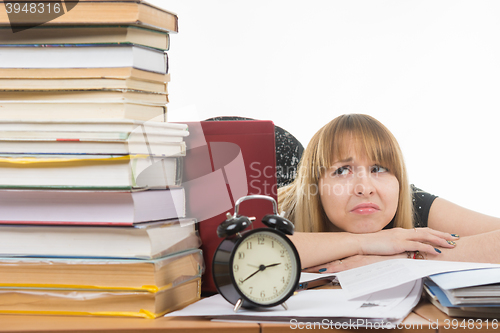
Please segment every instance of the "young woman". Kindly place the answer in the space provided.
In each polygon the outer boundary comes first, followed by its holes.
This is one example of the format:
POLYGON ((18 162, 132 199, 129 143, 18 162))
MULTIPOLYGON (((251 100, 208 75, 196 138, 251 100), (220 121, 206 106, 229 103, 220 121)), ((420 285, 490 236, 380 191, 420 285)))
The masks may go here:
POLYGON ((298 249, 303 267, 312 272, 336 272, 391 258, 409 258, 500 263, 500 219, 483 215, 466 209, 422 191, 409 184, 405 166, 400 148, 395 138, 385 126, 371 116, 358 114, 350 114, 338 117, 323 127, 314 135, 303 154, 295 181, 278 192, 279 208, 295 225, 297 232, 291 238, 298 249))

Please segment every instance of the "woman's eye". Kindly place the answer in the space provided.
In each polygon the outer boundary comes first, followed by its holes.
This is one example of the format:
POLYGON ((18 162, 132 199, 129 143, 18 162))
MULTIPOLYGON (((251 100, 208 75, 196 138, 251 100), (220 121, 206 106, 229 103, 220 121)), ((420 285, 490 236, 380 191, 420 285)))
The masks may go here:
POLYGON ((378 165, 374 165, 371 170, 372 173, 377 173, 388 172, 388 169, 378 165))
POLYGON ((351 168, 347 166, 343 166, 335 170, 333 174, 336 175, 348 175, 350 173, 351 169, 351 168))

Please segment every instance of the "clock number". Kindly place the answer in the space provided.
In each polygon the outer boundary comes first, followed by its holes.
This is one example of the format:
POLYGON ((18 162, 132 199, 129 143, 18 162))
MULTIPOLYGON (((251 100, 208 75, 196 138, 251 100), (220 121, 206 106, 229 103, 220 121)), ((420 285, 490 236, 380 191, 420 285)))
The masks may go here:
POLYGON ((280 250, 280 255, 281 257, 285 257, 285 250, 281 249, 283 250, 280 250))
POLYGON ((240 259, 244 259, 245 258, 245 254, 242 252, 238 252, 238 258, 240 259))
POLYGON ((291 268, 289 263, 285 264, 285 270, 287 271, 291 268))
POLYGON ((233 270, 235 271, 233 272, 238 272, 239 270, 239 266, 238 265, 234 265, 233 270))
POLYGON ((247 249, 252 249, 252 242, 247 242, 247 249))
POLYGON ((272 248, 274 248, 274 241, 272 241, 272 248))
POLYGON ((243 279, 241 277, 238 281, 239 284, 242 284, 243 283, 243 279))
POLYGON ((276 296, 278 294, 278 290, 277 287, 273 287, 273 292, 276 296))
POLYGON ((263 298, 265 297, 265 292, 263 289, 260 294, 260 297, 263 298))
POLYGON ((284 282, 285 284, 285 277, 283 276, 281 280, 283 284, 284 282))
POLYGON ((264 245, 264 242, 265 238, 263 237, 258 237, 258 245, 264 245))
POLYGON ((249 287, 249 294, 252 294, 253 290, 253 287, 249 287))

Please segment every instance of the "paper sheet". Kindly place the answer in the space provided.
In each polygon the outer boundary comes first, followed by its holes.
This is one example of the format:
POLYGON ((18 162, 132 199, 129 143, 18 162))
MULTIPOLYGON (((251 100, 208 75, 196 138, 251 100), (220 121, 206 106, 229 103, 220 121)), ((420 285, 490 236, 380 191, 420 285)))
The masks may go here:
POLYGON ((442 289, 448 290, 452 289, 491 284, 500 282, 500 268, 490 268, 488 269, 472 270, 460 272, 454 272, 444 273, 435 275, 429 277, 442 289))
POLYGON ((500 265, 496 264, 457 262, 426 260, 393 259, 372 264, 338 273, 336 275, 343 290, 349 295, 348 298, 353 298, 390 288, 431 275, 446 272, 495 267, 500 268, 500 265))
POLYGON ((203 299, 179 311, 168 314, 166 316, 199 316, 222 319, 252 321, 290 322, 290 320, 307 321, 329 319, 329 320, 362 319, 373 322, 385 322, 395 324, 403 320, 418 302, 421 292, 421 280, 407 283, 386 291, 350 300, 347 293, 340 289, 330 289, 308 290, 302 291, 291 297, 287 302, 288 310, 280 306, 264 309, 256 309, 252 310, 240 309, 237 313, 233 313, 233 306, 218 295, 203 299))

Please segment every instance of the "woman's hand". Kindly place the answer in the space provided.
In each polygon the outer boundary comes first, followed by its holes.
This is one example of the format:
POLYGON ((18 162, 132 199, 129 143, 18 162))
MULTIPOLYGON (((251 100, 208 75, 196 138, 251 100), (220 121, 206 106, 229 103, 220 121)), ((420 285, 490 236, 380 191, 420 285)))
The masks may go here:
POLYGON ((343 259, 339 260, 332 261, 332 262, 308 268, 302 271, 313 273, 336 273, 350 269, 363 266, 385 260, 394 259, 398 259, 407 258, 407 253, 392 255, 357 255, 343 259))
POLYGON ((380 255, 385 256, 403 253, 407 251, 417 251, 433 255, 439 254, 440 250, 436 247, 447 248, 454 248, 456 244, 454 241, 459 239, 450 234, 427 228, 418 228, 410 229, 394 228, 367 234, 358 234, 359 245, 360 251, 359 255, 380 255))

